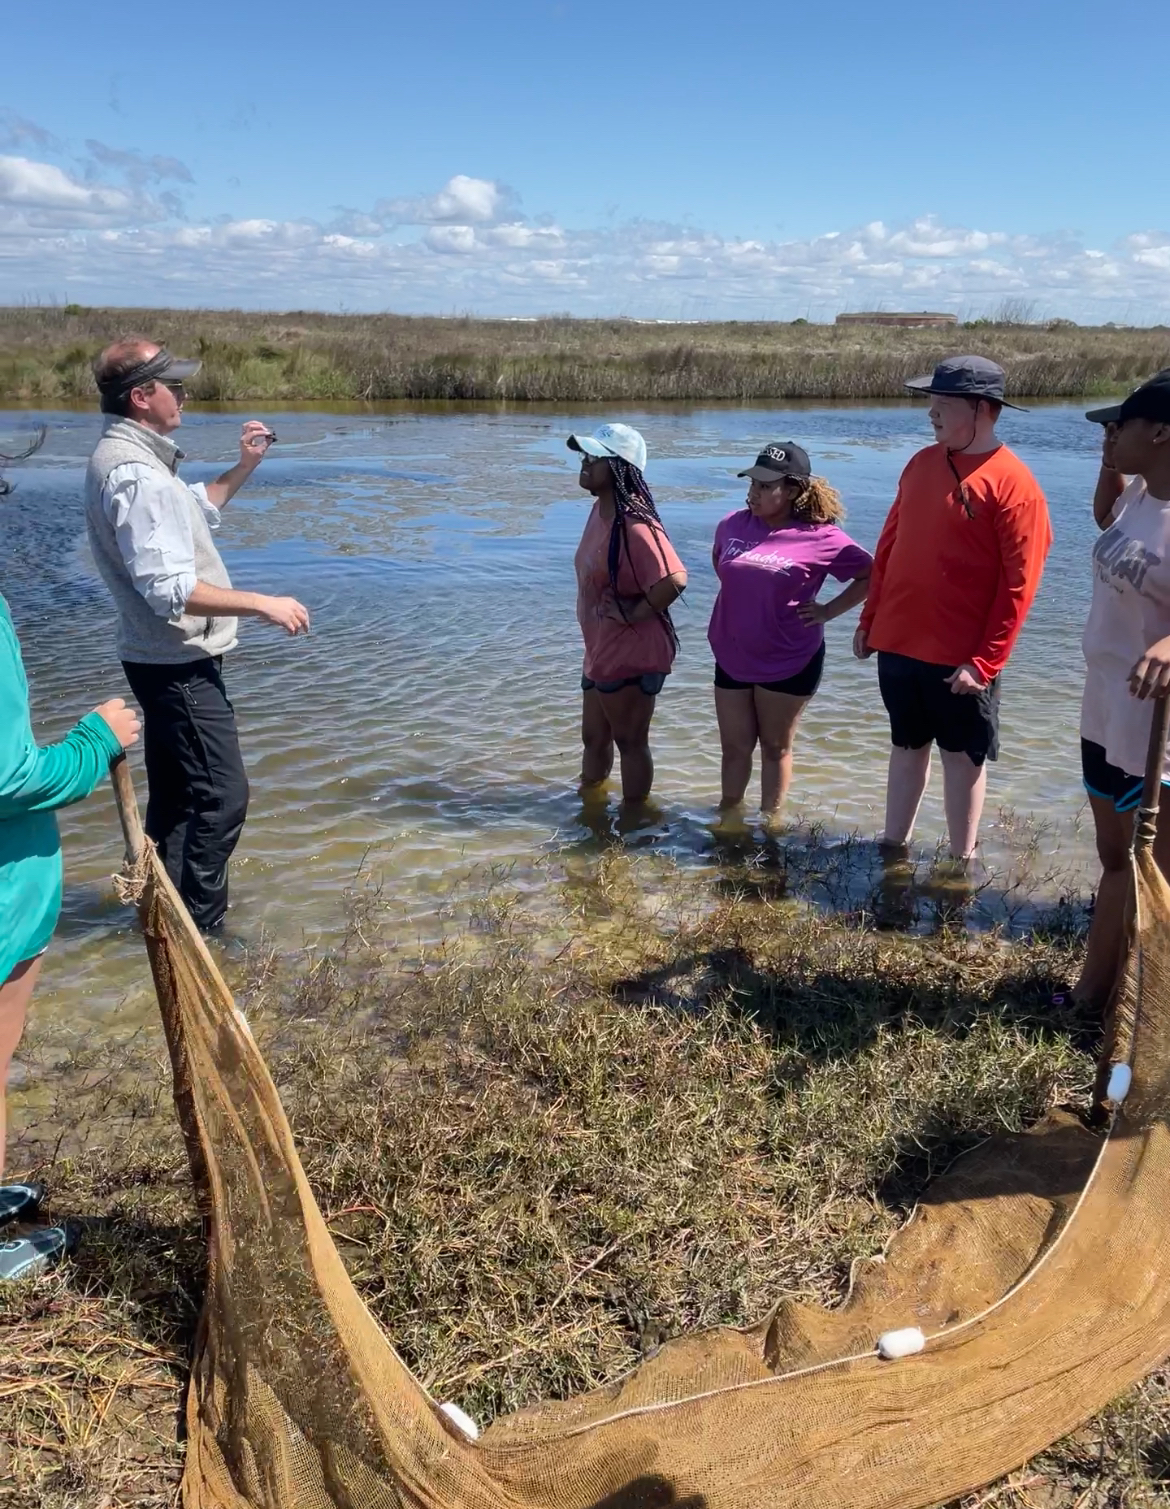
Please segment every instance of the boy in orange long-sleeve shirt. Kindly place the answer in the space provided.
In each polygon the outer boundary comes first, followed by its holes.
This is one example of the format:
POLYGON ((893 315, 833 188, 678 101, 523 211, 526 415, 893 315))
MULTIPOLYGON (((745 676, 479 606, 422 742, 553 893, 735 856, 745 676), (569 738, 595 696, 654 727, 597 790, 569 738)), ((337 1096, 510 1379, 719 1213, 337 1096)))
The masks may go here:
POLYGON ((966 861, 974 851, 986 788, 987 763, 998 756, 999 679, 1037 591, 1051 536, 1046 499, 1028 468, 996 437, 995 426, 1005 401, 1003 369, 985 358, 964 355, 939 363, 931 377, 908 382, 909 389, 931 395, 929 416, 937 442, 916 454, 907 465, 878 543, 869 592, 855 639, 855 653, 862 659, 877 651, 880 691, 890 719, 892 746, 888 780, 884 842, 902 846, 909 840, 929 776, 932 744, 940 745, 944 775, 944 802, 952 857, 966 861))

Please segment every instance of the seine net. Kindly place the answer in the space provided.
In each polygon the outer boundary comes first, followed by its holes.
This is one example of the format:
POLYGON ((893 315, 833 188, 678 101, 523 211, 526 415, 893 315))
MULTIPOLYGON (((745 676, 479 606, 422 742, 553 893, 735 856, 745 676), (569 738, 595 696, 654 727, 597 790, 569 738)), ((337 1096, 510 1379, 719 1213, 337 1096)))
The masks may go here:
POLYGON ((944 1175, 882 1257, 859 1266, 848 1299, 834 1311, 786 1300, 754 1327, 717 1329, 676 1339, 615 1385, 499 1418, 475 1442, 443 1414, 399 1358, 352 1285, 306 1180, 272 1078, 245 1022, 157 858, 129 830, 128 885, 138 900, 175 1071, 176 1102, 205 1207, 210 1267, 188 1398, 184 1509, 500 1509, 640 1509, 671 1504, 691 1509, 910 1509, 952 1498, 1007 1472, 1097 1411, 1170 1352, 1170 1266, 1164 1261, 1170 1177, 1170 894, 1145 842, 1134 855, 1130 947, 1117 1005, 1114 1054, 1132 1063, 1132 1085, 1102 1138, 1058 1112, 1027 1134, 992 1139, 944 1175), (885 1361, 876 1349, 882 1333, 912 1326, 926 1334, 922 1351, 885 1361))

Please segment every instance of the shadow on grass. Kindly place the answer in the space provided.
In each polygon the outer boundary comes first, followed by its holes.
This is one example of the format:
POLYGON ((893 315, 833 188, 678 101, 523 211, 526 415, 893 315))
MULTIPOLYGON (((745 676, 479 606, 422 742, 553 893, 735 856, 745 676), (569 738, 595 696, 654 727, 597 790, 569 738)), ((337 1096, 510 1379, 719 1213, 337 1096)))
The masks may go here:
MULTIPOLYGON (((1075 1002, 1063 987, 1068 969, 1067 940, 1039 935, 1010 944, 990 937, 971 939, 951 928, 936 938, 895 937, 872 929, 835 927, 817 914, 794 917, 770 944, 756 939, 681 950, 655 966, 618 977, 608 987, 615 1002, 689 1019, 723 1011, 765 1037, 772 1054, 771 1094, 782 1103, 809 1094, 819 1078, 851 1079, 874 1053, 919 1107, 910 1125, 890 1128, 875 1163, 882 1168, 871 1189, 876 1201, 904 1212, 926 1195, 931 1179, 961 1155, 1010 1123, 1020 1125, 1019 1085, 1006 1084, 995 1059, 1000 1038, 1003 1065, 1020 1055, 1069 1054, 1086 1063, 1100 1049, 1101 1019, 1075 1002)), ((1023 1180, 1032 1192, 1053 1199, 1080 1190, 1087 1171, 1081 1137, 1054 1138, 1050 1158, 1027 1170, 1023 1180)), ((1005 1164, 1003 1187, 985 1186, 987 1196, 1021 1189, 1019 1168, 1005 1164)), ((823 1125, 808 1124, 806 1136, 828 1142, 845 1130, 827 1119, 823 1125)), ((1087 1095, 1071 1088, 1064 1104, 1079 1116, 1088 1111, 1087 1095)), ((865 1085, 858 1084, 857 1100, 864 1101, 865 1085)))

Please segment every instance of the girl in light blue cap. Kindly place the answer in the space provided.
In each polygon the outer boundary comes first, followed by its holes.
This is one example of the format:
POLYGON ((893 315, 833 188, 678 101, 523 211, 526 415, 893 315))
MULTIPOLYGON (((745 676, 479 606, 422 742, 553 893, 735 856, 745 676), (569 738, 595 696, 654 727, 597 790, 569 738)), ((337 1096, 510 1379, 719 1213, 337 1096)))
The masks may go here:
POLYGON ((584 643, 582 677, 582 787, 597 787, 606 781, 618 751, 623 800, 636 805, 649 796, 654 772, 648 734, 656 700, 672 668, 678 643, 669 608, 686 586, 687 574, 668 537, 644 474, 647 447, 641 433, 625 424, 605 424, 590 435, 571 435, 566 444, 581 456, 579 484, 594 500, 575 559, 578 588, 578 618, 584 643))

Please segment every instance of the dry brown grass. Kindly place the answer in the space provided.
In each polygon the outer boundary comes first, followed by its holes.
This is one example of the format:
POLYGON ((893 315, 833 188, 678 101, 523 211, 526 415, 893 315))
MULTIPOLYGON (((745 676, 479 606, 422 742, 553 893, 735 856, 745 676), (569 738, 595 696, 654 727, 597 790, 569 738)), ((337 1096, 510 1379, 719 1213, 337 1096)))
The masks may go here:
POLYGON ((68 306, 0 309, 0 397, 42 403, 88 401, 95 397, 88 363, 104 343, 129 331, 145 331, 206 363, 193 391, 201 400, 428 400, 596 402, 668 400, 862 399, 904 397, 903 382, 959 348, 994 357, 1006 367, 1012 392, 1035 397, 1081 396, 1128 386, 1170 363, 1170 330, 1049 327, 984 322, 944 332, 790 324, 738 323, 676 325, 560 318, 519 321, 232 311, 93 309, 68 306))
MULTIPOLYGON (((769 892, 750 864, 717 901, 682 874, 673 890, 645 887, 640 862, 619 851, 602 861, 587 903, 569 896, 556 941, 498 889, 443 946, 408 962, 380 941, 377 894, 357 898, 351 944, 331 957, 254 959, 242 995, 288 1108, 308 1175, 357 1285, 407 1360, 432 1389, 481 1417, 609 1379, 677 1329, 755 1318, 782 1292, 838 1299, 854 1256, 879 1250, 936 1169, 992 1130, 1028 1125, 1054 1102, 1085 1104, 1097 1025, 1051 1001, 1077 962, 1076 910, 1068 904, 1017 937, 947 925, 921 936, 876 929, 869 906, 842 916, 809 909, 795 892, 825 885, 824 865, 794 862, 769 892)), ((89 1236, 66 1273, 0 1295, 0 1483, 0 1504, 77 1509, 172 1504, 181 1465, 175 1415, 197 1303, 202 1253, 178 1139, 167 1111, 163 1045, 146 1032, 127 1044, 79 1045, 58 1075, 59 1107, 25 1145, 52 1165, 53 1209, 87 1218, 89 1236)), ((969 1504, 989 1509, 1082 1509, 1157 1503, 1170 1467, 1170 1379, 1159 1374, 1067 1442, 969 1504)), ((43 1056, 62 1045, 43 1032, 43 1056)))

